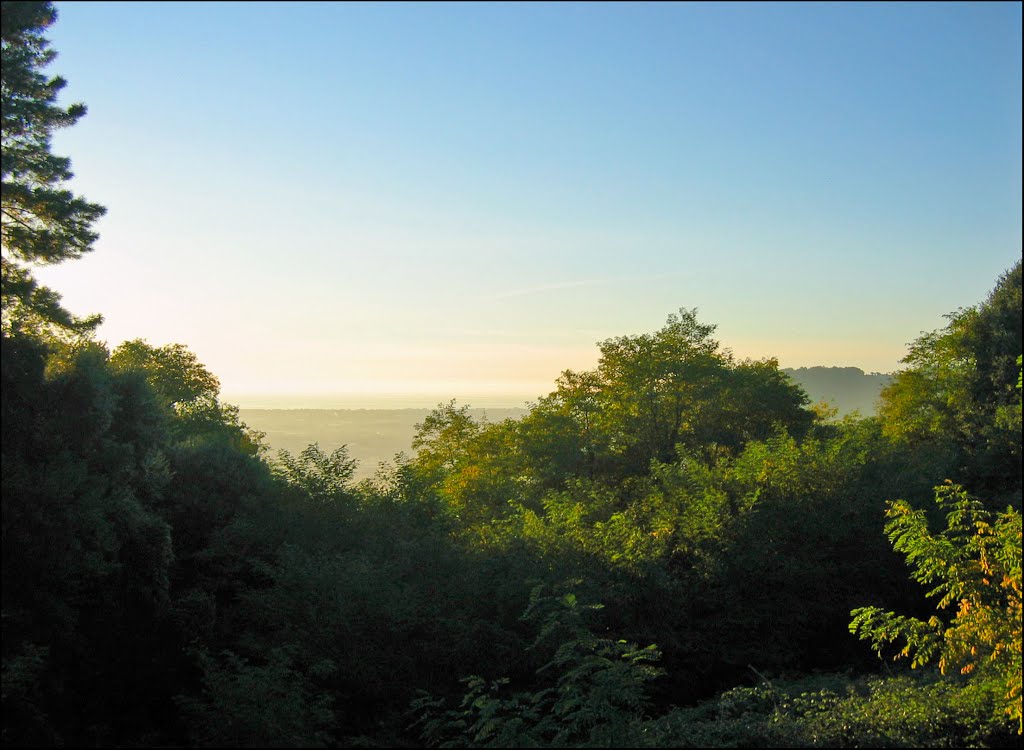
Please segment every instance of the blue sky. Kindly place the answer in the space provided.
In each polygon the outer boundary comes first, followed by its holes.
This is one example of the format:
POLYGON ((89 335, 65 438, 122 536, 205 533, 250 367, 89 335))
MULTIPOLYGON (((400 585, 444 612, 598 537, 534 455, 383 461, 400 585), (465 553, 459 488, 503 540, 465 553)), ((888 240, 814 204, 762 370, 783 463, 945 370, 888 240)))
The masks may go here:
POLYGON ((68 79, 66 101, 84 101, 90 114, 54 139, 54 150, 72 158, 75 190, 109 207, 94 254, 40 273, 75 311, 105 314, 100 336, 113 345, 128 338, 185 343, 221 378, 225 395, 241 405, 338 406, 431 403, 451 395, 478 405, 515 405, 548 391, 561 369, 593 367, 599 339, 656 330, 679 307, 696 307, 738 357, 778 356, 781 366, 854 365, 869 371, 893 371, 911 339, 944 323, 943 314, 979 301, 1021 253, 1021 5, 1016 3, 796 4, 56 3, 61 18, 48 34, 60 56, 49 70, 68 79))

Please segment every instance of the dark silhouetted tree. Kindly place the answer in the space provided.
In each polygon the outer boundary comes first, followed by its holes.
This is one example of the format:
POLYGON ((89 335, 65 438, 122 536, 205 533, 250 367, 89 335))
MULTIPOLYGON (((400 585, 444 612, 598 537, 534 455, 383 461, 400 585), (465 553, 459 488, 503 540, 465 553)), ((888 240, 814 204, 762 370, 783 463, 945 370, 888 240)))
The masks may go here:
POLYGON ((106 209, 70 192, 64 185, 72 176, 69 159, 51 153, 51 132, 75 124, 87 111, 81 103, 62 108, 55 102, 67 82, 61 77, 48 77, 42 71, 57 55, 42 34, 58 17, 50 2, 3 2, 0 29, 2 44, 2 75, 0 81, 2 100, 2 283, 3 329, 28 328, 78 332, 92 330, 100 321, 99 315, 78 319, 61 307, 59 294, 37 283, 31 272, 32 264, 52 264, 76 258, 91 250, 98 236, 92 226, 106 209))

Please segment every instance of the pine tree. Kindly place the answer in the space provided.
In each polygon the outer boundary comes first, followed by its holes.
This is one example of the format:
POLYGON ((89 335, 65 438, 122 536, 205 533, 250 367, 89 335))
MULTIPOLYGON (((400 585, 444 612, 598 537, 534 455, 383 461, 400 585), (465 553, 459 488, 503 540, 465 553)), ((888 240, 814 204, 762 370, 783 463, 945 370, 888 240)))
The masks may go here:
POLYGON ((58 16, 51 2, 3 2, 0 29, 2 44, 2 72, 0 88, 2 98, 2 278, 3 331, 23 329, 79 332, 91 330, 101 321, 98 315, 79 320, 61 307, 59 294, 37 283, 30 268, 76 258, 91 250, 98 236, 92 227, 106 209, 77 196, 64 186, 72 176, 69 159, 51 153, 51 132, 74 124, 87 112, 83 103, 61 108, 55 101, 67 82, 61 77, 48 77, 42 71, 57 55, 42 34, 58 16))

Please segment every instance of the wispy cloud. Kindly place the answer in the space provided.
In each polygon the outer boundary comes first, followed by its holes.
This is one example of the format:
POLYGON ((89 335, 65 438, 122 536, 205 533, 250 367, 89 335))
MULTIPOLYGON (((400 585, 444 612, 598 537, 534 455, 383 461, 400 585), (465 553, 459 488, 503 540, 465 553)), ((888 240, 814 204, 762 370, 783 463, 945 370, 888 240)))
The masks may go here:
POLYGON ((535 294, 575 287, 604 285, 610 282, 605 279, 587 279, 582 280, 559 282, 500 292, 490 297, 493 299, 502 299, 535 294))
POLYGON ((656 273, 651 274, 624 276, 602 279, 588 279, 558 282, 499 292, 488 297, 495 300, 529 295, 538 294, 570 288, 589 286, 606 286, 612 284, 639 282, 648 282, 663 279, 677 274, 656 273))

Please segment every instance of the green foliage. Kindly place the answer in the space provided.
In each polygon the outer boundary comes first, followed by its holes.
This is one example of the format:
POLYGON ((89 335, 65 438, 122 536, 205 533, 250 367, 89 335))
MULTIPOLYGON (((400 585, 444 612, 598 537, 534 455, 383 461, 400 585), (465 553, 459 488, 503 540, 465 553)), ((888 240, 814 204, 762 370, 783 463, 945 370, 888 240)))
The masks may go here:
MULTIPOLYGON (((268 470, 245 446, 246 434, 230 408, 221 406, 213 394, 173 405, 149 384, 145 368, 112 361, 105 348, 93 342, 49 343, 23 333, 3 337, 3 551, 4 669, 13 682, 6 694, 4 731, 12 744, 125 744, 174 743, 183 737, 168 707, 191 673, 183 645, 217 641, 230 626, 240 591, 260 582, 254 566, 270 552, 233 532, 241 514, 272 487, 268 470), (199 400, 211 406, 201 420, 185 408, 199 400), (49 657, 26 662, 28 654, 45 654, 49 657)), ((179 391, 187 387, 166 375, 164 384, 179 391)), ((206 369, 188 357, 199 374, 206 369)))
POLYGON ((173 408, 200 401, 216 399, 219 393, 219 381, 208 369, 199 362, 197 356, 181 344, 173 344, 162 347, 154 347, 139 338, 120 344, 111 355, 111 366, 120 371, 136 371, 144 374, 148 383, 166 405, 173 408))
POLYGON ((315 443, 310 445, 296 457, 283 450, 279 452, 278 460, 274 466, 275 473, 321 502, 327 502, 340 499, 350 495, 352 491, 352 476, 359 462, 348 456, 347 446, 342 446, 328 455, 315 443))
POLYGON ((331 744, 330 730, 334 723, 331 698, 318 690, 313 683, 315 678, 331 673, 335 666, 327 661, 314 665, 308 674, 296 669, 288 649, 274 649, 263 664, 253 664, 229 651, 224 651, 218 660, 201 651, 197 657, 203 676, 203 691, 200 697, 179 696, 177 700, 190 724, 193 741, 199 746, 222 747, 325 747, 331 744))
POLYGON ((171 425, 177 439, 194 443, 211 440, 229 442, 238 450, 249 455, 259 455, 265 451, 261 433, 249 429, 239 420, 237 407, 219 402, 219 381, 198 359, 196 355, 183 345, 175 343, 156 348, 139 338, 120 344, 110 356, 110 365, 118 372, 141 374, 163 405, 174 416, 171 425))
POLYGON ((539 690, 503 696, 502 690, 510 681, 503 678, 489 683, 478 675, 463 679, 468 688, 458 708, 445 710, 443 701, 424 694, 411 704, 423 737, 428 744, 444 747, 602 747, 635 745, 648 702, 645 693, 648 685, 663 673, 653 665, 661 657, 655 645, 640 648, 636 644, 595 637, 585 622, 587 613, 599 609, 600 605, 582 605, 572 593, 556 596, 544 596, 540 587, 535 589, 522 619, 541 625, 532 649, 554 648, 553 654, 537 674, 545 679, 539 690))
POLYGON ((21 675, 26 653, 49 653, 33 674, 38 681, 31 690, 19 691, 17 719, 4 724, 13 743, 28 742, 40 729, 22 721, 29 715, 50 717, 46 729, 53 742, 90 733, 98 744, 147 721, 146 700, 136 686, 151 672, 146 652, 157 635, 153 627, 168 611, 174 560, 170 526, 161 511, 170 486, 166 422, 153 396, 137 378, 110 371, 106 350, 94 343, 54 348, 27 337, 3 338, 3 589, 5 669, 21 675), (122 719, 110 712, 115 698, 131 710, 122 719), (87 687, 97 680, 113 687, 101 694, 87 687))
POLYGON ((916 680, 908 678, 868 679, 834 696, 825 691, 800 697, 782 706, 782 710, 793 712, 793 723, 799 725, 807 745, 833 747, 975 747, 1012 746, 1014 739, 1006 724, 998 718, 999 692, 990 684, 966 684, 925 676, 916 680))
POLYGON ((412 441, 412 448, 417 451, 417 462, 426 472, 441 472, 454 470, 459 463, 466 445, 479 431, 479 426, 469 414, 469 406, 456 407, 454 399, 446 404, 441 404, 425 418, 423 423, 416 425, 417 432, 412 441))
MULTIPOLYGON (((500 516, 509 498, 539 513, 544 495, 577 480, 601 480, 614 485, 649 474, 651 462, 671 463, 683 455, 697 455, 712 462, 717 455, 737 453, 747 441, 767 438, 778 425, 799 435, 808 429, 814 415, 803 407, 808 399, 779 369, 775 360, 737 362, 711 337, 715 326, 698 323, 695 310, 683 310, 669 318, 664 328, 654 333, 610 339, 600 344, 601 356, 596 370, 588 372, 564 371, 556 382, 557 390, 542 398, 518 424, 499 429, 449 430, 463 446, 458 470, 463 477, 462 485, 486 487, 489 507, 500 516), (492 446, 486 449, 474 447, 486 441, 492 446)), ((415 442, 423 454, 416 459, 425 466, 439 466, 437 447, 432 443, 415 442)))
POLYGON ((883 391, 880 412, 887 434, 905 443, 952 447, 956 453, 942 475, 932 477, 932 485, 948 477, 978 494, 992 499, 995 507, 1004 502, 1019 502, 1021 487, 1021 465, 1020 396, 1016 386, 1021 369, 1016 363, 1022 349, 1021 261, 1004 274, 983 304, 948 314, 949 324, 943 329, 922 335, 912 346, 903 361, 906 366, 883 391))
POLYGON ((644 747, 990 747, 1011 746, 1014 738, 999 721, 993 720, 993 708, 998 702, 998 694, 985 685, 961 684, 924 675, 917 677, 858 678, 826 674, 793 681, 764 681, 753 687, 736 687, 695 707, 676 709, 644 726, 644 747))
POLYGON ((711 476, 711 487, 701 491, 702 525, 710 531, 703 542, 676 547, 696 564, 691 576, 701 604, 693 606, 694 618, 679 625, 690 641, 717 663, 714 672, 737 680, 751 663, 770 669, 837 668, 857 661, 856 650, 845 641, 849 610, 869 594, 890 601, 901 601, 901 592, 895 584, 901 566, 880 532, 884 505, 871 494, 878 480, 876 458, 883 441, 873 423, 850 421, 799 441, 781 432, 765 441, 750 442, 742 453, 711 476), (780 637, 764 640, 764 632, 780 633, 780 637))
POLYGON ((670 315, 665 326, 656 333, 612 338, 600 344, 601 355, 596 373, 599 406, 595 422, 604 433, 610 461, 626 474, 646 473, 652 458, 666 463, 676 458, 679 444, 691 451, 702 452, 720 445, 734 451, 749 440, 766 438, 778 423, 799 433, 810 424, 810 415, 803 408, 808 398, 780 371, 775 360, 735 363, 711 336, 716 326, 698 323, 695 310, 681 309, 678 314, 670 315))
POLYGON ((913 666, 921 666, 937 657, 943 674, 953 670, 1002 683, 1004 691, 1003 709, 1021 726, 1021 515, 1012 508, 995 518, 980 502, 969 497, 962 488, 951 483, 936 488, 936 502, 947 511, 947 528, 935 536, 929 531, 925 514, 902 501, 890 503, 886 530, 896 550, 905 554, 915 580, 933 586, 928 595, 939 597, 938 610, 957 607, 955 616, 947 623, 935 615, 926 622, 870 607, 853 610, 850 630, 871 643, 880 654, 889 643, 903 644, 896 657, 910 657, 913 666))
POLYGON ((48 78, 42 71, 57 55, 42 34, 58 17, 51 2, 3 2, 0 29, 2 49, 2 116, 2 170, 2 261, 3 331, 25 330, 87 332, 99 324, 99 316, 79 320, 60 307, 58 294, 37 284, 26 264, 51 264, 79 257, 90 250, 98 236, 91 227, 106 210, 77 196, 63 186, 72 176, 69 159, 51 154, 51 137, 54 130, 71 126, 86 113, 84 105, 58 106, 55 101, 67 82, 59 77, 48 78))

